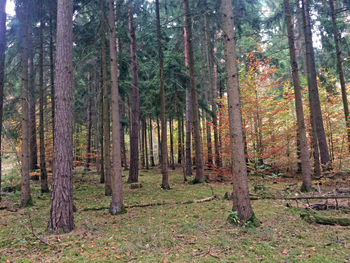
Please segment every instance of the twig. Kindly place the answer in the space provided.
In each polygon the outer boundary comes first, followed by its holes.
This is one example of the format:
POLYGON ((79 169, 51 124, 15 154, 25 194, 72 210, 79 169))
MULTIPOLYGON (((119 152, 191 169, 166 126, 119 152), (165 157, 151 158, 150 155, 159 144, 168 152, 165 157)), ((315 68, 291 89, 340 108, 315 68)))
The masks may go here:
POLYGON ((30 214, 29 212, 28 214, 29 221, 30 225, 30 229, 28 226, 24 225, 25 228, 36 238, 41 242, 51 247, 52 245, 50 244, 46 241, 39 237, 34 231, 34 230, 30 214))

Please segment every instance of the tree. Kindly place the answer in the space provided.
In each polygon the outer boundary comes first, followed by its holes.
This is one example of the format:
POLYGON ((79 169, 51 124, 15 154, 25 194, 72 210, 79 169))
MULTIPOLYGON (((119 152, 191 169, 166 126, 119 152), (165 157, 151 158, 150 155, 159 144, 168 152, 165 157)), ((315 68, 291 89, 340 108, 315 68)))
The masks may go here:
MULTIPOLYGON (((6 4, 6 0, 0 0, 0 194, 1 192, 2 175, 1 171, 2 163, 1 164, 2 154, 2 150, 1 152, 2 146, 1 142, 2 134, 2 130, 3 108, 3 99, 4 83, 5 61, 6 39, 6 14, 5 10, 6 4)), ((1 193, 0 195, 0 202, 1 200, 1 193)))
POLYGON ((337 25, 335 9, 334 4, 334 0, 329 0, 329 3, 331 15, 333 31, 333 34, 335 45, 336 50, 337 66, 341 88, 342 99, 344 111, 346 125, 349 151, 350 151, 350 129, 349 110, 347 96, 345 79, 344 72, 342 56, 342 52, 340 46, 340 36, 339 31, 337 25))
POLYGON ((92 87, 91 89, 92 83, 92 75, 90 71, 88 73, 88 86, 87 95, 86 124, 87 135, 86 136, 86 141, 85 160, 84 169, 86 170, 90 170, 89 165, 90 167, 91 144, 91 139, 92 119, 91 121, 92 114, 91 109, 92 105, 92 101, 91 97, 92 87))
POLYGON ((195 182, 201 182, 205 180, 204 171, 203 159, 202 152, 202 147, 200 129, 200 123, 199 114, 197 93, 196 89, 195 68, 194 56, 193 52, 192 41, 192 23, 188 0, 184 0, 184 8, 186 19, 185 25, 187 33, 187 46, 189 67, 190 85, 191 100, 192 110, 192 122, 194 133, 195 149, 196 171, 195 182))
POLYGON ((118 48, 117 50, 118 42, 116 36, 116 26, 114 4, 114 0, 108 0, 108 14, 109 36, 110 61, 111 77, 111 97, 112 119, 112 158, 113 164, 111 176, 112 192, 112 198, 110 206, 110 213, 113 215, 122 212, 123 208, 122 180, 121 152, 120 133, 120 119, 119 102, 118 79, 119 72, 118 67, 118 48))
POLYGON ((72 90, 73 72, 72 54, 73 44, 73 25, 72 21, 73 7, 73 0, 58 0, 57 7, 57 38, 55 89, 55 132, 54 151, 52 191, 50 205, 49 232, 59 233, 60 231, 69 232, 74 229, 73 206, 73 193, 72 172, 73 150, 73 125, 72 104, 73 94, 72 90))
POLYGON ((239 219, 241 224, 245 224, 249 220, 257 221, 254 217, 254 213, 251 206, 249 194, 247 172, 244 150, 242 123, 240 100, 240 95, 238 79, 238 75, 236 49, 234 31, 234 22, 233 9, 231 0, 222 0, 221 5, 222 26, 224 43, 226 78, 226 84, 228 96, 229 120, 231 146, 233 185, 233 211, 237 211, 239 219))
POLYGON ((40 16, 39 39, 39 131, 40 149, 39 147, 40 153, 40 172, 41 188, 41 192, 44 193, 49 192, 49 189, 47 179, 46 161, 45 154, 45 145, 44 122, 44 66, 43 68, 44 60, 44 45, 43 32, 44 28, 43 11, 44 7, 43 4, 43 0, 40 0, 40 16))
POLYGON ((158 47, 159 65, 160 91, 160 104, 161 110, 160 108, 161 128, 161 164, 162 182, 161 187, 164 189, 170 189, 168 178, 168 158, 167 135, 167 123, 166 119, 165 100, 164 76, 164 67, 162 46, 161 37, 160 17, 159 10, 159 0, 156 0, 155 4, 156 6, 156 16, 157 38, 158 47))
POLYGON ((137 63, 136 50, 136 41, 135 30, 133 20, 133 11, 132 1, 129 1, 128 6, 128 22, 130 42, 130 48, 131 70, 132 79, 131 104, 131 121, 130 144, 130 166, 128 182, 130 183, 134 182, 138 182, 139 156, 138 144, 139 142, 139 98, 138 75, 137 63))
POLYGON ((302 175, 303 184, 301 190, 305 191, 313 190, 312 189, 311 167, 309 157, 308 148, 304 118, 301 89, 299 77, 299 73, 297 60, 295 52, 295 44, 294 39, 293 26, 291 22, 291 14, 290 9, 289 0, 284 0, 285 17, 287 28, 289 44, 290 57, 290 61, 292 69, 293 81, 295 97, 295 104, 297 121, 298 133, 297 132, 300 150, 300 154, 302 175))
POLYGON ((29 120, 28 97, 28 58, 29 60, 28 51, 28 32, 29 34, 28 25, 28 2, 17 2, 16 12, 20 20, 21 36, 21 77, 22 81, 21 98, 22 113, 21 130, 22 139, 21 168, 21 201, 20 206, 24 207, 31 204, 30 184, 29 165, 30 165, 29 161, 29 120))
POLYGON ((310 17, 310 8, 308 0, 302 0, 304 30, 306 50, 307 74, 308 83, 310 100, 310 109, 312 113, 312 121, 316 131, 322 165, 323 165, 325 169, 327 165, 329 165, 330 160, 324 127, 320 103, 318 90, 317 83, 317 78, 313 46, 310 17))

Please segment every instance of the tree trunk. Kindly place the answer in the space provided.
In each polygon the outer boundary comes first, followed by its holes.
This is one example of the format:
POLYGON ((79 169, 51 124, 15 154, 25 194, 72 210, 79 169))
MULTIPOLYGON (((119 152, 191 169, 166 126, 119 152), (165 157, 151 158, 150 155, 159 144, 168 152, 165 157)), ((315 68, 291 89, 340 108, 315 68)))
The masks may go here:
POLYGON ((303 191, 308 191, 312 190, 311 166, 309 158, 308 147, 305 124, 304 119, 302 96, 300 82, 299 77, 299 73, 297 60, 295 52, 295 44, 294 39, 293 26, 291 20, 291 14, 290 9, 289 0, 284 0, 285 18, 287 27, 289 47, 290 57, 290 61, 292 69, 293 80, 295 97, 295 104, 297 120, 298 133, 298 139, 300 150, 300 156, 302 172, 302 179, 303 183, 301 189, 303 191))
POLYGON ((213 96, 213 102, 212 106, 213 112, 213 124, 214 136, 215 156, 215 163, 218 168, 222 167, 222 162, 220 152, 220 144, 218 126, 219 126, 219 122, 217 114, 218 109, 217 94, 217 74, 216 51, 216 47, 214 47, 213 54, 214 57, 212 62, 213 66, 213 81, 212 86, 213 92, 212 90, 213 96))
POLYGON ((336 22, 336 17, 334 4, 334 0, 329 0, 332 22, 333 29, 333 33, 336 50, 337 64, 337 68, 339 76, 341 87, 342 100, 343 104, 345 119, 347 132, 348 142, 349 152, 350 150, 350 129, 349 110, 347 96, 346 86, 344 73, 342 54, 340 46, 340 36, 336 22))
POLYGON ((143 120, 141 120, 141 124, 139 132, 140 143, 139 144, 139 149, 141 153, 141 166, 143 170, 145 167, 145 153, 144 148, 145 150, 144 145, 144 127, 143 123, 144 124, 143 120))
MULTIPOLYGON (((1 170, 2 166, 2 145, 1 141, 2 135, 2 126, 3 106, 3 97, 4 85, 5 61, 6 39, 6 11, 5 13, 6 0, 0 0, 0 194, 1 192, 2 174, 1 170)), ((1 200, 1 193, 0 195, 0 202, 1 200)))
POLYGON ((154 167, 155 165, 154 159, 153 142, 153 133, 152 120, 150 117, 149 122, 149 128, 150 126, 149 136, 150 152, 150 158, 151 166, 154 167))
POLYGON ((92 81, 91 72, 88 72, 88 81, 87 100, 86 119, 86 131, 87 129, 86 136, 86 141, 85 158, 85 162, 84 169, 86 170, 90 170, 90 165, 91 159, 90 161, 91 153, 91 129, 92 125, 91 116, 92 115, 91 110, 91 84, 92 81))
POLYGON ((159 12, 159 0, 156 0, 155 5, 156 3, 156 16, 157 38, 158 47, 159 63, 160 89, 160 103, 161 133, 161 164, 162 182, 161 187, 164 189, 170 189, 168 178, 168 158, 167 135, 167 128, 166 113, 165 102, 166 104, 165 97, 166 97, 164 83, 164 68, 163 55, 161 37, 160 15, 159 12))
POLYGON ((105 183, 105 172, 104 165, 105 167, 104 160, 104 146, 103 133, 104 129, 103 120, 103 115, 104 117, 103 110, 104 101, 103 94, 103 78, 102 74, 103 70, 102 57, 102 50, 100 55, 101 57, 101 79, 99 95, 99 107, 100 117, 98 118, 99 124, 99 135, 100 155, 100 183, 103 184, 105 183))
POLYGON ((174 170, 175 170, 175 166, 174 149, 174 143, 173 134, 174 136, 173 131, 173 121, 171 118, 169 122, 170 138, 170 151, 171 165, 171 169, 174 170))
MULTIPOLYGON (((124 128, 122 124, 120 126, 121 138, 121 142, 122 160, 122 167, 124 167, 124 169, 128 169, 128 167, 126 155, 125 135, 124 128)), ((122 101, 121 110, 121 117, 122 119, 125 113, 125 105, 124 101, 122 101)))
POLYGON ((147 126, 146 117, 144 121, 143 120, 144 132, 144 138, 145 154, 145 167, 148 171, 149 168, 148 151, 147 134, 147 126))
POLYGON ((159 120, 157 117, 157 133, 158 137, 157 135, 158 141, 158 159, 160 166, 161 164, 161 140, 160 127, 159 120))
POLYGON ((111 78, 111 95, 112 117, 112 154, 113 166, 111 175, 112 193, 112 198, 110 206, 110 213, 114 215, 123 211, 122 177, 121 154, 120 131, 119 99, 118 82, 119 73, 118 64, 118 51, 117 46, 118 44, 116 34, 116 24, 114 12, 114 0, 109 0, 108 3, 109 8, 108 13, 109 35, 110 60, 111 78))
POLYGON ((47 175, 45 155, 45 148, 44 125, 44 71, 43 67, 44 53, 43 40, 44 42, 43 35, 44 24, 43 17, 43 0, 40 0, 40 17, 39 38, 39 42, 40 40, 39 47, 39 115, 40 113, 39 122, 39 129, 40 151, 40 169, 41 189, 41 193, 45 193, 49 192, 49 189, 47 179, 47 175))
POLYGON ((101 0, 101 48, 102 78, 103 102, 103 136, 104 140, 103 142, 104 150, 103 148, 104 156, 104 167, 105 189, 105 195, 108 196, 112 195, 111 180, 111 170, 110 149, 110 113, 109 115, 110 109, 109 100, 110 94, 108 82, 107 67, 106 41, 105 28, 106 24, 105 23, 105 4, 104 6, 105 1, 101 0))
POLYGON ((316 129, 318 143, 320 152, 321 160, 324 169, 327 169, 330 164, 330 160, 324 128, 320 103, 317 84, 316 68, 315 63, 313 47, 312 38, 309 7, 309 0, 302 0, 303 13, 304 29, 305 38, 306 46, 306 51, 308 74, 308 84, 310 92, 310 98, 313 115, 313 119, 316 129))
POLYGON ((22 117, 21 125, 22 145, 21 162, 22 160, 21 175, 22 175, 21 182, 21 198, 20 207, 24 207, 31 203, 30 185, 29 164, 29 120, 28 97, 28 25, 29 27, 28 18, 28 4, 24 3, 22 4, 24 5, 18 8, 18 17, 20 17, 21 38, 21 70, 22 86, 21 95, 22 117))
POLYGON ((182 164, 182 135, 181 118, 180 116, 182 115, 179 115, 178 120, 178 143, 177 141, 178 147, 178 158, 177 162, 178 164, 182 164))
POLYGON ((55 100, 55 133, 54 152, 53 175, 53 180, 50 207, 49 232, 59 233, 60 231, 69 232, 74 229, 73 206, 73 198, 72 167, 73 156, 72 152, 73 116, 73 92, 72 87, 73 67, 72 58, 73 36, 72 14, 73 14, 73 0, 58 0, 57 13, 57 44, 56 59, 55 100))
POLYGON ((139 136, 139 98, 138 75, 137 63, 136 50, 136 42, 135 31, 133 21, 132 3, 133 2, 129 1, 128 6, 128 25, 130 37, 130 51, 131 67, 132 77, 131 112, 131 120, 130 143, 130 166, 128 182, 131 183, 138 182, 139 168, 139 152, 138 148, 139 136))
POLYGON ((49 26, 50 32, 49 41, 50 45, 49 49, 50 63, 50 83, 51 109, 52 129, 52 141, 54 144, 54 130, 55 132, 54 126, 55 106, 55 85, 54 78, 55 74, 54 61, 54 39, 54 25, 52 17, 53 17, 53 14, 51 14, 49 20, 49 26))
POLYGON ((249 220, 254 220, 254 215, 250 201, 248 185, 247 170, 245 159, 242 126, 240 95, 238 79, 238 75, 236 49, 234 34, 234 24, 233 9, 231 0, 222 0, 221 4, 222 24, 224 43, 225 64, 226 72, 226 81, 228 97, 229 120, 231 147, 233 183, 233 210, 236 210, 241 224, 245 224, 249 220))
POLYGON ((195 181, 200 182, 205 179, 204 174, 204 170, 203 161, 201 140, 200 129, 200 123, 198 105, 198 100, 197 96, 195 75, 194 60, 194 56, 192 46, 192 21, 190 13, 189 4, 189 0, 184 0, 184 5, 186 20, 185 24, 187 32, 187 47, 189 67, 190 83, 191 98, 192 110, 192 123, 194 131, 195 151, 196 168, 196 172, 195 181))

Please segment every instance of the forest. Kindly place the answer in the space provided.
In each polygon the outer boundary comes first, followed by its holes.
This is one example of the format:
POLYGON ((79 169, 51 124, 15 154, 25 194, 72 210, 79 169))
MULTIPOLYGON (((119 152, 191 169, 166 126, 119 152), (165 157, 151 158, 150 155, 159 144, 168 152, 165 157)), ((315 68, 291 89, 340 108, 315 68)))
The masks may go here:
POLYGON ((350 118, 349 114, 350 64, 350 0, 7 0, 0 0, 0 262, 333 262, 350 262, 350 118))

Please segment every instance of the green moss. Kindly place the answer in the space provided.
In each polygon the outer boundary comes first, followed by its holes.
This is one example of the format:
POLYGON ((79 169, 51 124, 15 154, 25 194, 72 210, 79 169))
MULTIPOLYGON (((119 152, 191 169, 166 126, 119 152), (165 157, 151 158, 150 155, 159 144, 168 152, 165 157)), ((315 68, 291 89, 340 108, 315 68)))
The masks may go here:
POLYGON ((188 183, 194 185, 195 184, 199 184, 206 183, 206 180, 200 180, 196 178, 193 179, 193 180, 188 183))
POLYGON ((313 190, 313 188, 309 186, 307 186, 304 184, 303 183, 300 189, 301 192, 312 192, 313 190))

